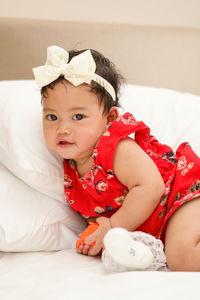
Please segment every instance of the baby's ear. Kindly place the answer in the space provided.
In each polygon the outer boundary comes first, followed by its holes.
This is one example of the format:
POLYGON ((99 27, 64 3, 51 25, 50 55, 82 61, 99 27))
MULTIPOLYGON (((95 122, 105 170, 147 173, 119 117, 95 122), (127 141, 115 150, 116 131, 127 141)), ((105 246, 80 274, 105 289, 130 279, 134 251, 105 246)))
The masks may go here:
POLYGON ((107 124, 109 125, 115 120, 116 120, 119 115, 119 113, 117 107, 112 107, 108 113, 107 118, 107 124))

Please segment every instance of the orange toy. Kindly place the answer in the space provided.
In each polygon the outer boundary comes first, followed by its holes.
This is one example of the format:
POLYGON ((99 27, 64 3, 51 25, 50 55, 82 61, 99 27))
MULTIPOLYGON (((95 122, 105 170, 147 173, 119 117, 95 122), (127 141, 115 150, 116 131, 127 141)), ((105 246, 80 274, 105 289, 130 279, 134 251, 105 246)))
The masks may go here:
POLYGON ((78 241, 77 239, 76 246, 78 248, 81 246, 79 245, 83 245, 85 244, 91 246, 92 246, 96 243, 94 242, 91 244, 86 244, 85 242, 85 238, 91 234, 95 231, 96 231, 99 225, 99 224, 93 222, 89 222, 89 226, 81 233, 79 237, 80 237, 78 241))

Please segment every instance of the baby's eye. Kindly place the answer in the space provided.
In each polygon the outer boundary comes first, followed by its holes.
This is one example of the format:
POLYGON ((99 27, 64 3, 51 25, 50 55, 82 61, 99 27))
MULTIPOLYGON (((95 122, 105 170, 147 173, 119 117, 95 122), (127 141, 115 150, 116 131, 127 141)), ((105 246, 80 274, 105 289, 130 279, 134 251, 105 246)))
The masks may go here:
POLYGON ((74 115, 73 115, 72 119, 75 120, 81 120, 86 117, 82 114, 76 114, 74 115))
POLYGON ((57 120, 57 116, 53 114, 48 114, 47 116, 46 114, 46 119, 50 121, 54 121, 57 120))

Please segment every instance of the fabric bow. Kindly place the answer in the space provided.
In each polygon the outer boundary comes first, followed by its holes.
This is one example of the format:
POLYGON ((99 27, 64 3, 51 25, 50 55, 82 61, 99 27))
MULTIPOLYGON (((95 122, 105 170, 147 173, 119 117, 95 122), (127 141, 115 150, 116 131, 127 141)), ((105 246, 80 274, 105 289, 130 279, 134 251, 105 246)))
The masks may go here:
POLYGON ((90 84, 92 79, 106 89, 108 93, 110 93, 111 97, 115 100, 115 93, 114 89, 110 83, 99 75, 95 73, 96 68, 96 64, 93 58, 90 50, 87 50, 78 55, 74 56, 68 64, 69 56, 67 51, 60 47, 54 45, 47 48, 47 59, 45 65, 33 68, 34 77, 39 87, 41 88, 49 84, 55 80, 60 76, 63 75, 65 79, 72 83, 75 87, 83 83, 90 84))
POLYGON ((91 84, 90 83, 95 73, 96 65, 94 60, 89 49, 80 54, 72 58, 72 59, 68 64, 69 54, 63 48, 56 46, 51 46, 47 48, 47 59, 45 65, 34 68, 33 69, 34 74, 37 84, 41 87, 48 85, 62 75, 69 81, 74 85, 77 86, 83 83, 91 84))

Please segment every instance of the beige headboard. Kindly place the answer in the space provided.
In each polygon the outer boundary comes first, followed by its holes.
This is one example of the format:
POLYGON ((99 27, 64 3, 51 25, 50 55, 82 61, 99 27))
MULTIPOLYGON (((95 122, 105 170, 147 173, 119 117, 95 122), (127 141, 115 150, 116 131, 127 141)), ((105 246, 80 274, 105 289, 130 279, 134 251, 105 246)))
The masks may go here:
POLYGON ((78 49, 92 48, 102 52, 113 61, 129 83, 159 87, 169 88, 192 93, 200 94, 200 30, 159 27, 105 24, 93 23, 77 23, 57 21, 48 21, 24 19, 18 19, 0 18, 0 80, 15 79, 32 79, 32 67, 37 66, 45 62, 46 54, 46 50, 47 46, 54 44, 61 46, 68 50, 73 48, 78 49))

